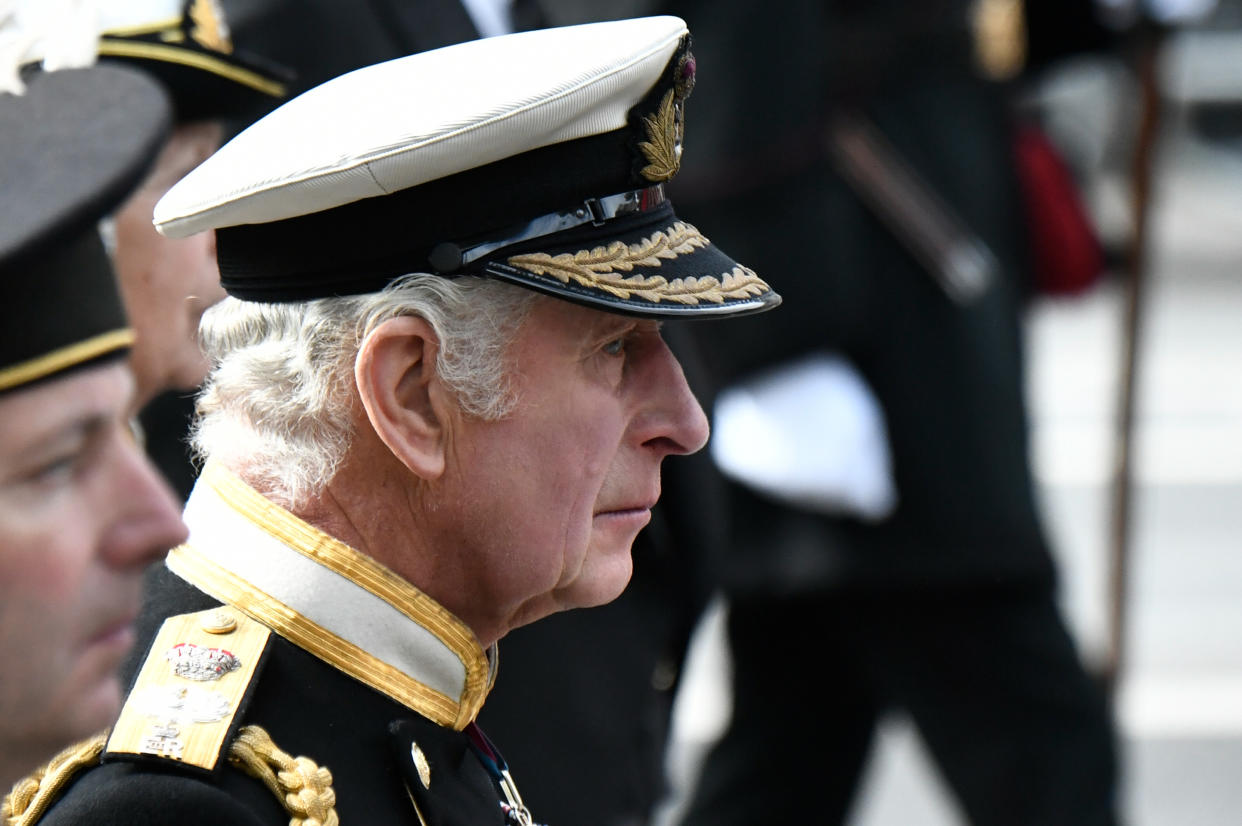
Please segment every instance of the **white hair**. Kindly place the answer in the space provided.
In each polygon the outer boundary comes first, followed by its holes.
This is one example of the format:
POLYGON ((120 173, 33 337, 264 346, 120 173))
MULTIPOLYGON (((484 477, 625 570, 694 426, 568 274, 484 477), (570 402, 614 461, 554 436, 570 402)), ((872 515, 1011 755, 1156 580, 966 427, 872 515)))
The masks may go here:
POLYGON ((200 343, 213 366, 197 402, 197 415, 191 438, 199 460, 216 459, 244 471, 272 499, 293 508, 321 492, 332 479, 351 442, 355 360, 362 342, 383 320, 413 314, 429 322, 439 339, 436 370, 466 414, 493 421, 509 412, 515 399, 508 383, 507 350, 537 294, 522 288, 476 277, 453 279, 416 273, 398 280, 378 293, 294 303, 259 303, 227 298, 207 311, 200 325, 200 343))

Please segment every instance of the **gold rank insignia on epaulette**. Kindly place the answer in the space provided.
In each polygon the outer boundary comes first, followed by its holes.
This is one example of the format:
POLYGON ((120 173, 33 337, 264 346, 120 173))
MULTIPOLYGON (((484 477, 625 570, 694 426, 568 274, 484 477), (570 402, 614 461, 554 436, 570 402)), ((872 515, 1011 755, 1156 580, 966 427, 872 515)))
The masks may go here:
POLYGON ((104 750, 103 760, 158 758, 214 772, 227 755, 229 738, 251 685, 264 658, 271 630, 228 606, 167 618, 150 648, 104 750))

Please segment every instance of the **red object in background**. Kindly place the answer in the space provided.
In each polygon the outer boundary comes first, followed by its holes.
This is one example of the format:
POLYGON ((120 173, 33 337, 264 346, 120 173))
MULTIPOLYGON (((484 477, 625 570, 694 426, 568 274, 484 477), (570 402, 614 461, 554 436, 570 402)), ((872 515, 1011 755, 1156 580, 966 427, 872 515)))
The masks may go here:
POLYGON ((1105 268, 1103 250, 1094 226, 1083 204, 1077 183, 1060 153, 1042 129, 1028 122, 1015 125, 1013 144, 1016 166, 1024 201, 1036 292, 1047 295, 1068 296, 1080 294, 1098 282, 1105 268))

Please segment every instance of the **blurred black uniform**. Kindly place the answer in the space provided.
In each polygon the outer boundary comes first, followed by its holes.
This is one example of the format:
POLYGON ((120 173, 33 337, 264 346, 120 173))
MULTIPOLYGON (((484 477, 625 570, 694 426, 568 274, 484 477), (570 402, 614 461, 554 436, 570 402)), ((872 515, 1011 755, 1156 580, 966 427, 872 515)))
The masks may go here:
POLYGON ((730 484, 731 535, 714 564, 730 599, 729 637, 735 672, 732 723, 707 760, 686 821, 694 826, 790 822, 841 823, 847 815, 880 716, 893 708, 908 711, 972 824, 1115 824, 1115 757, 1111 725, 1102 696, 1085 671, 1055 602, 1055 570, 1035 505, 1028 456, 1021 317, 1028 290, 1023 216, 1012 164, 1006 90, 979 77, 965 0, 913 4, 887 0, 754 4, 729 0, 679 0, 664 7, 688 20, 705 81, 696 89, 684 171, 669 190, 689 220, 728 240, 742 262, 781 281, 786 302, 778 313, 738 320, 723 338, 701 325, 702 351, 722 387, 819 350, 843 354, 866 380, 884 411, 898 502, 892 514, 876 523, 800 509, 730 484), (957 302, 838 173, 829 155, 828 125, 841 112, 860 112, 1000 262, 989 287, 973 300, 957 302))

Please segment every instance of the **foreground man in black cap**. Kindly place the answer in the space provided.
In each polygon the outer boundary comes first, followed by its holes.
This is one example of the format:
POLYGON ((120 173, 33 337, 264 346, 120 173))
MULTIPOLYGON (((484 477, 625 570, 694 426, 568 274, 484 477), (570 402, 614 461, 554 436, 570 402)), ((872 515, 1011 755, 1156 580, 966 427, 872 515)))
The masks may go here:
POLYGON ((137 73, 101 66, 46 72, 33 65, 12 76, 20 84, 0 97, 0 282, 5 292, 0 313, 0 525, 0 717, 0 781, 5 787, 62 747, 107 725, 119 709, 123 690, 115 672, 134 640, 142 569, 186 536, 171 494, 134 444, 126 421, 135 383, 124 361, 132 338, 96 224, 142 179, 166 131, 169 108, 158 88, 137 73))
POLYGON ((600 604, 617 597, 631 574, 630 547, 659 495, 662 458, 699 449, 707 439, 707 422, 658 330, 662 319, 720 317, 769 309, 780 301, 767 284, 676 217, 661 187, 679 168, 684 108, 696 72, 682 20, 663 17, 525 33, 471 42, 369 67, 310 90, 258 122, 175 186, 154 210, 160 231, 175 236, 215 228, 223 283, 231 295, 204 317, 202 334, 213 368, 200 401, 195 443, 208 462, 186 507, 190 541, 172 551, 145 613, 154 640, 100 758, 67 762, 32 795, 14 822, 531 824, 504 760, 473 722, 497 674, 496 642, 511 629, 561 610, 600 604))

